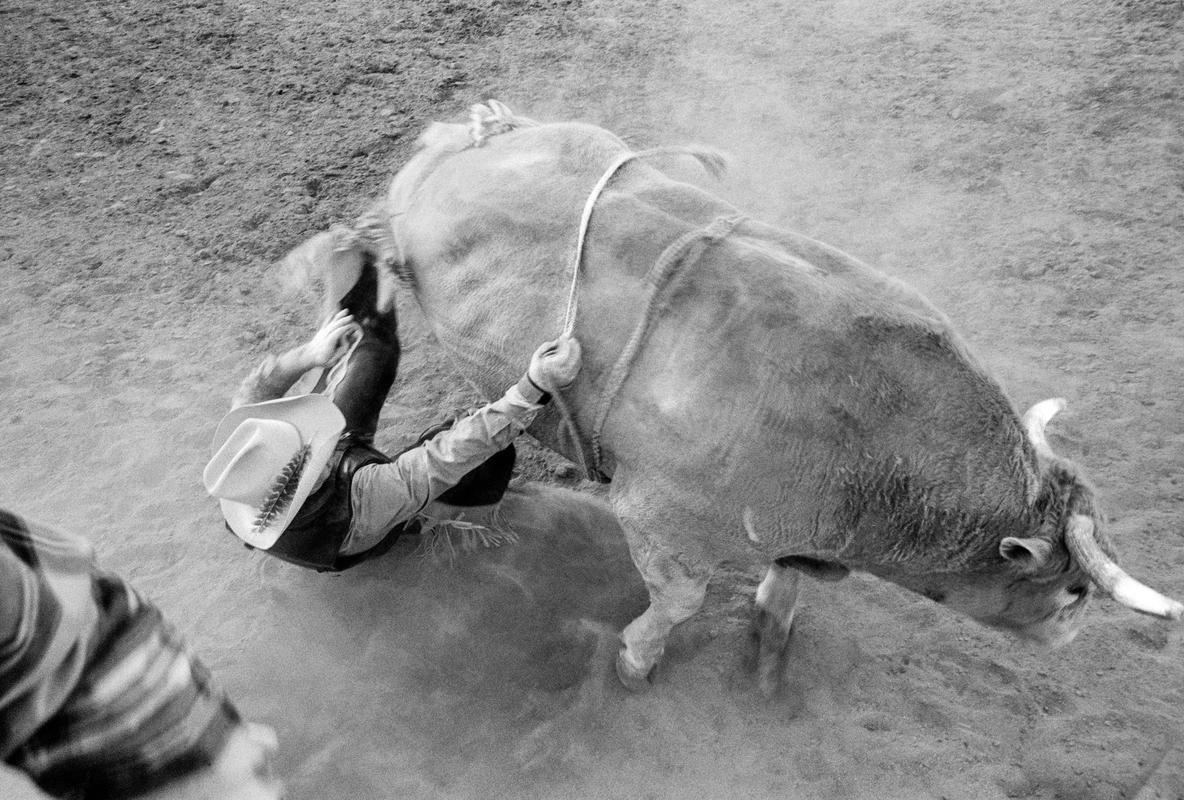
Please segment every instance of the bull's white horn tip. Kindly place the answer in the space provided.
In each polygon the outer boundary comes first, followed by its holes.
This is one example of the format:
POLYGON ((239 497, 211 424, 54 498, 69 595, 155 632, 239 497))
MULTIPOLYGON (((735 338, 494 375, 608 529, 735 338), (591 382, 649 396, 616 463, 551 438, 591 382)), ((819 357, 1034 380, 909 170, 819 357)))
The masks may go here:
POLYGON ((1033 404, 1023 415, 1023 421, 1034 439, 1043 439, 1043 429, 1052 418, 1067 407, 1067 401, 1061 397, 1054 397, 1033 404))
POLYGON ((1167 597, 1122 573, 1111 591, 1112 598, 1135 611, 1165 619, 1174 620, 1184 619, 1184 605, 1177 601, 1167 597))
POLYGON ((1035 405, 1033 409, 1040 409, 1042 418, 1049 419, 1056 414, 1062 412, 1067 406, 1067 400, 1062 397, 1053 397, 1040 402, 1035 405))

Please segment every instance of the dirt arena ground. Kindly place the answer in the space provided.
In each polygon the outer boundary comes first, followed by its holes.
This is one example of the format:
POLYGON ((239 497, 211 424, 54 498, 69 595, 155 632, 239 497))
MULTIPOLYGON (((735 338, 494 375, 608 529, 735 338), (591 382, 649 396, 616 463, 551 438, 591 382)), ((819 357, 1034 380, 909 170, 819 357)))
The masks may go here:
MULTIPOLYGON (((983 3, 849 0, 646 2, 642 0, 153 0, 3 0, 0 275, 0 503, 94 538, 104 564, 128 575, 178 623, 250 717, 275 725, 282 741, 279 765, 294 798, 877 798, 1184 799, 1184 646, 1180 629, 1098 602, 1082 635, 1066 650, 1040 653, 869 577, 807 587, 783 697, 768 703, 753 688, 746 617, 758 572, 739 566, 719 576, 704 612, 678 629, 650 694, 628 696, 611 675, 615 632, 644 607, 645 595, 611 515, 561 459, 532 449, 505 510, 522 536, 518 544, 461 556, 452 566, 418 556, 413 542, 341 576, 310 574, 237 547, 199 483, 211 434, 239 377, 265 352, 294 344, 313 324, 309 301, 279 292, 269 266, 302 238, 361 210, 411 152, 416 135, 430 119, 461 119, 470 103, 492 96, 533 117, 595 121, 639 145, 701 141, 732 152, 735 170, 718 191, 759 218, 824 239, 917 285, 953 318, 1020 407, 1056 394, 1070 401, 1051 429, 1053 447, 1083 462, 1101 487, 1125 567, 1160 590, 1184 598, 1184 9, 1179 0, 987 0, 983 3)), ((453 409, 473 404, 404 301, 405 367, 379 439, 392 448, 453 409)), ((0 775, 0 797, 37 797, 18 779, 0 775)))

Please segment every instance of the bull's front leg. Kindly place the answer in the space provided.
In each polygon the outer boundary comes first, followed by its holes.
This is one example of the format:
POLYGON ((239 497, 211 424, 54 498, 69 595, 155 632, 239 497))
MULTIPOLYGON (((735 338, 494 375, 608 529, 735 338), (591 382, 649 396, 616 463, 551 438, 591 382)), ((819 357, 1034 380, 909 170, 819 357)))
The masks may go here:
POLYGON ((617 674, 624 686, 632 691, 648 690, 650 673, 663 654, 667 638, 674 626, 692 616, 702 606, 711 570, 686 563, 645 535, 637 533, 628 522, 623 522, 629 542, 631 554, 649 592, 650 604, 644 613, 632 621, 621 634, 623 646, 619 652, 616 663, 617 674))
POLYGON ((772 564, 757 590, 755 601, 754 628, 759 645, 759 653, 757 661, 757 680, 762 693, 767 697, 773 696, 780 687, 783 665, 792 629, 798 596, 800 573, 795 569, 772 564))

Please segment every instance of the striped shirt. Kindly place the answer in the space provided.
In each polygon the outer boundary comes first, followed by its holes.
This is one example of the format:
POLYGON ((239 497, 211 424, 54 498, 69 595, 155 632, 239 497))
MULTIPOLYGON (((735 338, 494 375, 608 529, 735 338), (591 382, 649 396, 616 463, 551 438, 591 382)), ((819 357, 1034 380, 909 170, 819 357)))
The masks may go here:
POLYGON ((88 541, 29 521, 0 508, 0 754, 6 763, 27 773, 44 790, 56 796, 89 800, 132 797, 213 762, 240 717, 201 663, 189 655, 177 632, 162 619, 160 612, 117 576, 98 570, 88 541))

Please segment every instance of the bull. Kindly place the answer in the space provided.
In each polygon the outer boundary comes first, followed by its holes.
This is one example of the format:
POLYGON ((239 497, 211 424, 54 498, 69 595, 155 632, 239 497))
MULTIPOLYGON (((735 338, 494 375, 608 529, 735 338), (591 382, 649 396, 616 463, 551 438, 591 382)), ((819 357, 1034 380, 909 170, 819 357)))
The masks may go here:
MULTIPOLYGON (((673 627, 698 611, 714 568, 726 560, 750 559, 769 566, 755 597, 761 687, 775 689, 796 612, 800 576, 836 579, 862 569, 996 628, 1053 646, 1073 639, 1093 594, 1102 593, 1143 614, 1179 620, 1184 606, 1137 581, 1119 567, 1094 490, 1075 464, 1051 450, 1044 429, 1064 401, 1043 401, 1021 415, 942 313, 909 286, 820 241, 758 222, 702 188, 672 178, 607 130, 582 123, 537 124, 492 101, 475 108, 470 124, 432 124, 421 137, 417 154, 396 174, 384 199, 354 225, 319 235, 289 254, 288 264, 306 276, 325 276, 331 298, 352 282, 364 250, 388 264, 390 279, 411 289, 440 345, 479 392, 492 398, 513 381, 535 344, 566 329, 583 343, 584 365, 579 377, 533 425, 530 434, 603 480, 650 598, 649 607, 622 631, 616 674, 629 689, 645 689, 673 627)), ((695 148, 688 152, 712 170, 720 165, 714 152, 695 148)))

